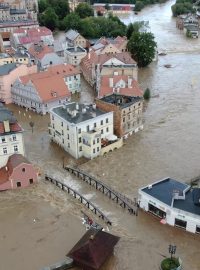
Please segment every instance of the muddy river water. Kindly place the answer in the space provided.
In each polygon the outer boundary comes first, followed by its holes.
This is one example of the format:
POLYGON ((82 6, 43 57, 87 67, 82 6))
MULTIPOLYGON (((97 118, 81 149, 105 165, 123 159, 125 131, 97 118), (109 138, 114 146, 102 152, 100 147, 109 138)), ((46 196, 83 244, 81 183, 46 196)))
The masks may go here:
MULTIPOLYGON (((139 81, 142 88, 149 87, 157 97, 151 99, 146 106, 144 114, 144 130, 128 139, 122 148, 105 156, 88 162, 84 160, 77 161, 81 168, 100 178, 119 191, 133 198, 137 196, 137 191, 139 187, 168 176, 187 182, 193 177, 200 175, 200 122, 199 118, 200 106, 200 73, 199 69, 200 59, 200 40, 191 40, 186 38, 183 33, 176 29, 176 22, 171 16, 171 6, 175 1, 168 1, 167 3, 146 8, 138 15, 122 16, 122 20, 127 23, 131 21, 142 20, 149 21, 151 29, 155 36, 158 46, 158 51, 166 50, 167 56, 158 56, 158 61, 139 71, 139 81), (170 64, 172 68, 164 68, 165 64, 170 64)), ((47 172, 65 181, 81 192, 101 208, 113 222, 112 232, 122 237, 115 249, 115 255, 106 264, 103 269, 108 270, 152 270, 159 269, 159 263, 168 252, 168 245, 172 243, 177 245, 177 254, 183 261, 185 270, 200 270, 199 252, 200 248, 200 240, 198 235, 193 235, 166 225, 161 225, 157 219, 140 211, 139 217, 131 216, 109 200, 82 183, 62 170, 62 163, 75 165, 78 163, 65 153, 56 145, 49 142, 47 127, 49 120, 49 116, 39 116, 10 104, 10 108, 15 112, 24 130, 27 157, 39 167, 42 173, 47 172), (33 134, 29 125, 30 119, 35 122, 33 134)), ((0 194, 0 270, 35 270, 61 259, 84 232, 84 228, 81 224, 80 211, 84 209, 75 200, 41 180, 39 184, 32 188, 20 191, 11 191, 0 194)), ((84 82, 81 100, 89 102, 93 100, 93 95, 91 90, 84 82)))

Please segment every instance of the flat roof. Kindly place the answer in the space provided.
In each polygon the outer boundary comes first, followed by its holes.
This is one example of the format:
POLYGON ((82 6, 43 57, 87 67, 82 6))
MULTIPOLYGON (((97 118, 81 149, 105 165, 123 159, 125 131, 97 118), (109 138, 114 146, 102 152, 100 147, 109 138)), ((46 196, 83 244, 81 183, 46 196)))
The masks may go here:
POLYGON ((76 109, 77 103, 73 102, 62 106, 56 107, 52 109, 52 112, 56 114, 65 120, 71 123, 77 124, 94 118, 104 114, 107 114, 107 112, 102 111, 97 108, 93 108, 93 105, 78 104, 79 108, 78 110, 76 109), (86 111, 84 112, 83 113, 83 108, 86 111), (74 116, 73 114, 74 111, 74 116))
POLYGON ((192 213, 198 215, 200 215, 200 206, 195 204, 194 203, 193 189, 192 188, 187 192, 186 192, 185 196, 185 200, 174 200, 174 202, 173 207, 184 211, 192 213))
POLYGON ((142 98, 140 97, 135 97, 123 95, 115 93, 114 92, 113 94, 106 96, 100 99, 101 100, 108 103, 113 104, 122 108, 128 107, 129 106, 137 102, 142 100, 142 98))
POLYGON ((141 189, 144 192, 149 195, 166 204, 170 206, 171 206, 173 197, 174 197, 174 193, 179 193, 179 195, 183 195, 183 191, 188 188, 190 187, 190 186, 186 184, 170 178, 167 178, 161 181, 150 185, 141 189))

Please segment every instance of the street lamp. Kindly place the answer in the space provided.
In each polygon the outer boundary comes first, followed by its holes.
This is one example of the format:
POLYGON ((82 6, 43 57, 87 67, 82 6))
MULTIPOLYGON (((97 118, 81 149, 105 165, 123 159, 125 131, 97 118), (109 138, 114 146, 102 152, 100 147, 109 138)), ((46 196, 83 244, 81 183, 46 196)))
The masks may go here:
POLYGON ((172 262, 172 255, 175 255, 176 251, 176 246, 175 245, 171 245, 170 243, 169 248, 169 252, 171 255, 171 264, 172 262))

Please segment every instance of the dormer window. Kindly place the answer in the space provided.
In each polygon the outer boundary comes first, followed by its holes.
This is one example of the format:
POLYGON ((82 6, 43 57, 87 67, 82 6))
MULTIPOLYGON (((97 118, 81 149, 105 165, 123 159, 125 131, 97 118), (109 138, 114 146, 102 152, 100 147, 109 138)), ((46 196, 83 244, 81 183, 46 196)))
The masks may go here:
POLYGON ((52 90, 51 94, 53 97, 57 97, 57 92, 53 91, 52 90))

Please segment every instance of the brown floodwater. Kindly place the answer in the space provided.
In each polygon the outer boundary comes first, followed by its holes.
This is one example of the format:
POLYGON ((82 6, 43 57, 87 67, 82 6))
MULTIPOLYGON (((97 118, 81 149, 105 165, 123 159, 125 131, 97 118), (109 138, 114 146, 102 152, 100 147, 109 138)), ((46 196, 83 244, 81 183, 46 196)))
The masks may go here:
MULTIPOLYGON (((142 270, 146 269, 151 270, 159 269, 159 263, 168 253, 168 245, 172 243, 177 245, 177 255, 182 258, 185 270, 200 270, 199 258, 200 240, 198 235, 194 235, 166 225, 161 225, 157 219, 140 211, 138 217, 132 216, 98 192, 62 170, 62 164, 79 165, 83 169, 103 180, 117 190, 127 195, 132 199, 137 196, 137 190, 142 186, 168 176, 187 182, 192 178, 200 174, 200 136, 199 106, 200 94, 200 73, 199 69, 200 57, 200 41, 187 39, 182 32, 176 29, 175 21, 171 16, 171 6, 175 1, 168 1, 167 3, 146 8, 138 15, 125 16, 121 17, 126 23, 137 20, 148 20, 157 42, 159 51, 166 50, 167 56, 158 56, 158 61, 139 71, 139 82, 143 89, 150 88, 155 97, 151 99, 145 107, 144 118, 144 130, 129 138, 123 147, 104 157, 100 157, 88 162, 84 159, 76 161, 56 145, 49 141, 47 128, 49 121, 49 116, 40 116, 13 105, 9 106, 15 113, 24 130, 27 157, 44 173, 48 173, 64 181, 83 194, 98 206, 113 222, 111 232, 122 237, 115 249, 115 255, 104 265, 104 270, 142 270), (33 134, 29 125, 30 120, 35 123, 33 134), (163 66, 167 64, 171 64, 171 69, 163 66)), ((62 259, 84 232, 84 228, 81 223, 81 210, 87 211, 70 196, 48 183, 44 183, 42 174, 40 183, 31 189, 5 192, 0 194, 0 270, 27 270, 34 270, 62 259)), ((82 87, 81 101, 90 103, 93 99, 93 92, 85 82, 82 87)))

